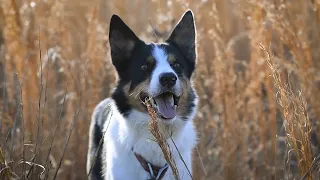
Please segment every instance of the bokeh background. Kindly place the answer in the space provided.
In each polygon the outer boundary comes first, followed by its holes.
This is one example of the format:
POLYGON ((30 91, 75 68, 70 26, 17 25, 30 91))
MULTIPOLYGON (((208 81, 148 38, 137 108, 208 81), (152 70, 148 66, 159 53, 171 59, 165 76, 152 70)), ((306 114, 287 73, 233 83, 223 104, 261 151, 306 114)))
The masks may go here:
POLYGON ((320 2, 316 0, 170 0, 9 0, 1 0, 0 19, 0 141, 0 179, 60 179, 76 180, 87 179, 85 168, 88 139, 88 131, 92 110, 98 102, 109 96, 115 84, 116 76, 110 61, 108 39, 108 24, 112 14, 118 14, 134 31, 144 41, 158 41, 165 40, 176 23, 187 8, 194 11, 197 29, 197 45, 198 53, 197 70, 193 77, 194 84, 200 98, 199 110, 195 121, 199 134, 198 145, 194 152, 193 178, 197 180, 222 179, 232 180, 239 179, 319 179, 318 155, 319 151, 320 125, 320 2))

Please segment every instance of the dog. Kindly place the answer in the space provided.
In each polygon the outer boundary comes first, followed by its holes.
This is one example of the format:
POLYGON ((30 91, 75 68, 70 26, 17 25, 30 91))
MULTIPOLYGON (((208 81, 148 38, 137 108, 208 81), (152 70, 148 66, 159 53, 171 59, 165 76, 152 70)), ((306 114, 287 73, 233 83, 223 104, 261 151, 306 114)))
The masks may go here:
POLYGON ((89 133, 89 145, 87 157, 87 173, 90 180, 140 180, 155 179, 170 180, 175 179, 171 168, 165 159, 160 147, 150 132, 149 125, 151 119, 144 101, 148 97, 152 107, 155 112, 159 130, 165 137, 171 153, 171 158, 175 161, 180 180, 187 180, 192 179, 192 155, 193 149, 196 145, 197 137, 196 130, 193 124, 193 120, 197 111, 198 97, 192 83, 191 79, 195 69, 196 61, 196 29, 192 10, 187 10, 174 28, 167 40, 161 43, 147 43, 139 39, 129 27, 117 15, 113 15, 110 22, 109 39, 112 63, 116 70, 118 77, 117 84, 110 98, 105 99, 96 106, 93 113, 89 133))

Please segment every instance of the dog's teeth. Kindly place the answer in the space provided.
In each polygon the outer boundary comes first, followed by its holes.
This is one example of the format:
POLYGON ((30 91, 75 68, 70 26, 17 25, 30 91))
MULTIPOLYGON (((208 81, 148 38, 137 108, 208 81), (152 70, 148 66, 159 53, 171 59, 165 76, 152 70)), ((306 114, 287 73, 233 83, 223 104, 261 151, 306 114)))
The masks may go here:
POLYGON ((154 100, 153 97, 151 102, 153 107, 156 108, 157 108, 157 105, 155 99, 154 100))
POLYGON ((174 105, 178 105, 179 97, 174 97, 174 105))
POLYGON ((170 102, 171 106, 174 106, 174 97, 172 95, 170 98, 170 102))

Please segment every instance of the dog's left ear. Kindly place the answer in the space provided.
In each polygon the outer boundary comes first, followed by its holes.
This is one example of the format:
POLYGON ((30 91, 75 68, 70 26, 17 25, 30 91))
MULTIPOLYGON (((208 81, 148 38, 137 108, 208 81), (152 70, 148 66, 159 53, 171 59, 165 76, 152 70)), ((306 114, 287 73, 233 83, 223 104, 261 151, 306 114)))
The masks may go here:
POLYGON ((182 53, 190 62, 195 63, 196 57, 196 32, 193 14, 191 10, 188 10, 182 17, 173 30, 170 36, 167 41, 169 43, 173 43, 182 53))

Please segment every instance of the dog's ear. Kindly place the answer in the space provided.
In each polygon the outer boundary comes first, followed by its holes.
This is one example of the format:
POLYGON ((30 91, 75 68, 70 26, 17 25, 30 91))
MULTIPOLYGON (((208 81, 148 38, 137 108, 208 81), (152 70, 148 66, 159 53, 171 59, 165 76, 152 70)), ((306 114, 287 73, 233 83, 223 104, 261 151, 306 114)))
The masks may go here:
POLYGON ((128 60, 130 57, 135 47, 140 40, 139 39, 129 27, 123 22, 119 16, 115 15, 113 15, 110 22, 109 33, 109 40, 111 52, 112 62, 118 71, 119 72, 123 71, 123 65, 128 64, 128 60))
POLYGON ((196 32, 193 14, 191 10, 188 10, 182 17, 173 30, 167 41, 169 43, 173 43, 182 53, 187 59, 193 63, 195 62, 196 58, 196 32))

